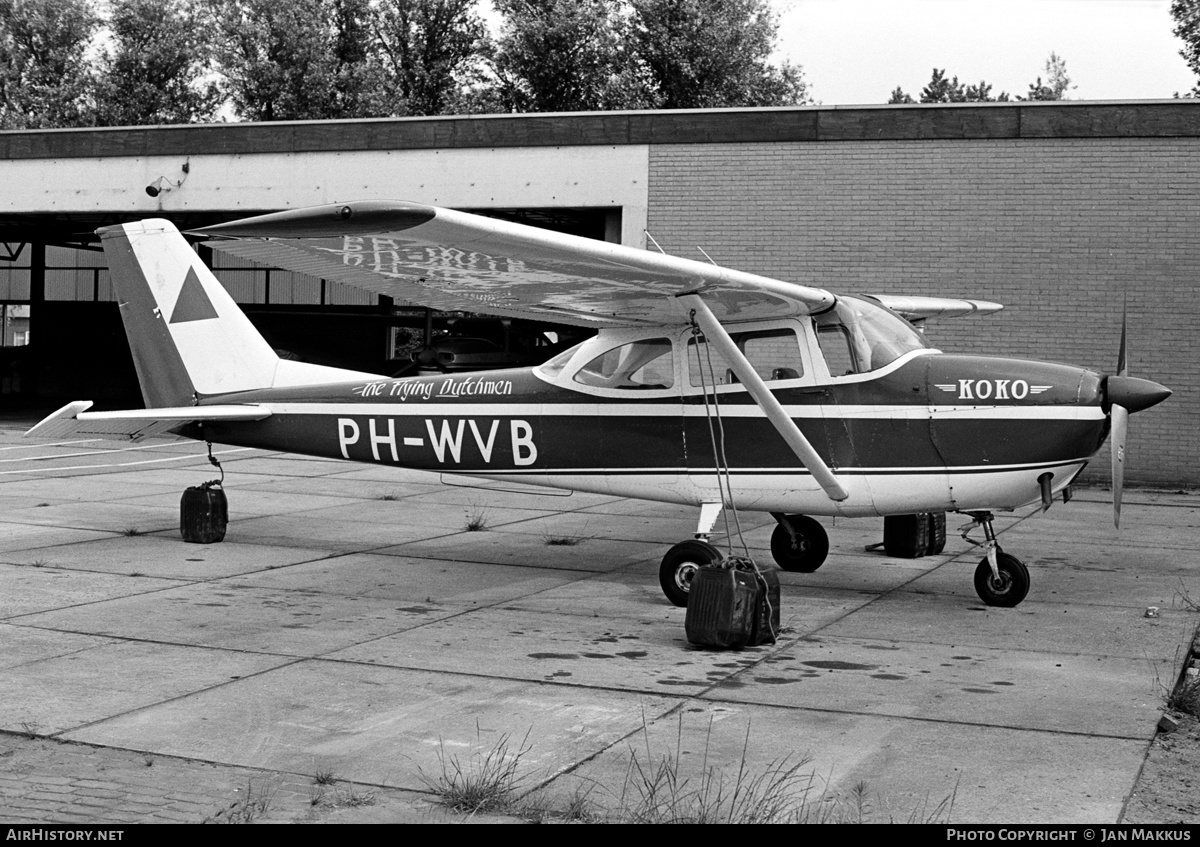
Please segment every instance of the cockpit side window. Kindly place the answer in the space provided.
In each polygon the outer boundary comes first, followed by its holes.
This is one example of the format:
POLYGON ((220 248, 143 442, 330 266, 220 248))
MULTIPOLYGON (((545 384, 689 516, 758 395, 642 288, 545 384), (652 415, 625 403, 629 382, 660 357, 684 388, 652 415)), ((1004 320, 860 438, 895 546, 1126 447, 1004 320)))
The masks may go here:
POLYGON ((882 368, 909 352, 928 348, 927 340, 904 319, 874 302, 856 297, 840 297, 834 307, 814 318, 818 342, 829 372, 832 377, 864 373, 882 368))
MULTIPOLYGON (((761 379, 768 382, 789 379, 797 379, 805 375, 796 332, 789 328, 767 330, 735 333, 730 336, 761 379)), ((711 387, 739 382, 736 375, 721 355, 708 344, 703 335, 689 339, 687 357, 690 384, 694 387, 711 387)))
POLYGON ((594 358, 574 375, 574 381, 583 385, 596 388, 638 390, 668 389, 674 384, 674 367, 671 341, 666 338, 640 340, 613 348, 594 358))

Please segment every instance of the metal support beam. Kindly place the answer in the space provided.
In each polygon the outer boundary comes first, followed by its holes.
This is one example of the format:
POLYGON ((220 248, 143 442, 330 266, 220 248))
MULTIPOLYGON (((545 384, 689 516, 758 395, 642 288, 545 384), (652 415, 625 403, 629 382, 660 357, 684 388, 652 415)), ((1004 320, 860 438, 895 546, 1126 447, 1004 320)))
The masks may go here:
POLYGON ((687 294, 678 298, 685 307, 690 310, 709 342, 713 344, 726 361, 757 404, 820 486, 833 501, 847 500, 848 494, 830 468, 825 463, 753 368, 724 328, 708 308, 699 295, 687 294))

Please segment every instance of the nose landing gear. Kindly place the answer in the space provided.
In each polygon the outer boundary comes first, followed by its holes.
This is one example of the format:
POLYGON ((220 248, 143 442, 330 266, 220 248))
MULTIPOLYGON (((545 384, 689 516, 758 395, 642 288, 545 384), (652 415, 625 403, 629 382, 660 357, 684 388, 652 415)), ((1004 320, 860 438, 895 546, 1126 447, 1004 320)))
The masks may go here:
POLYGON ((1023 601, 1030 589, 1030 577, 1027 567, 1016 557, 1003 552, 998 544, 992 524, 993 516, 990 512, 967 512, 974 522, 962 530, 961 535, 968 542, 985 548, 986 554, 977 568, 974 577, 974 584, 978 595, 987 606, 1014 608, 1023 601), (968 537, 968 533, 977 526, 982 526, 985 538, 982 544, 968 537))

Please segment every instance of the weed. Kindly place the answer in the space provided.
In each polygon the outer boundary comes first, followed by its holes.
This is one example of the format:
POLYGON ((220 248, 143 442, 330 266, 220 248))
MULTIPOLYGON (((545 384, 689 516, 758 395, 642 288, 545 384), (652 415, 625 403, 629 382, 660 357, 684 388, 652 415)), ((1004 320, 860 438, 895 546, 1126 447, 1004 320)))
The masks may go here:
POLYGON ((236 800, 226 807, 219 809, 212 815, 204 819, 202 823, 251 823, 262 816, 268 809, 277 788, 273 783, 262 784, 256 789, 252 780, 248 780, 244 796, 236 800))
POLYGON ((310 796, 310 804, 315 807, 319 806, 329 808, 366 806, 375 804, 377 798, 374 792, 358 793, 351 784, 343 788, 333 787, 328 791, 319 783, 310 796))
POLYGON ((635 823, 770 823, 799 822, 804 818, 805 804, 813 785, 812 774, 800 772, 808 760, 791 761, 786 758, 774 761, 762 771, 752 772, 747 760, 750 732, 748 724, 741 758, 735 776, 729 777, 720 769, 707 764, 712 728, 710 721, 700 772, 693 776, 685 775, 682 757, 682 714, 679 720, 675 752, 664 754, 655 764, 649 747, 647 726, 643 723, 643 734, 646 739, 646 764, 632 750, 620 799, 619 815, 622 822, 635 823))
POLYGON ((1176 592, 1176 598, 1180 606, 1184 609, 1190 611, 1200 611, 1200 601, 1194 600, 1181 577, 1176 592))
POLYGON ((48 502, 40 502, 35 505, 36 508, 49 507, 51 504, 48 502))
POLYGON ((41 728, 40 722, 35 720, 31 721, 22 721, 21 724, 22 731, 25 736, 30 739, 35 739, 39 737, 41 728))
POLYGON ((1200 718, 1200 677, 1184 677, 1167 698, 1167 706, 1174 710, 1200 718))
POLYGON ((585 539, 565 536, 548 536, 544 543, 549 546, 575 546, 583 542, 585 539))
POLYGON ((519 787, 523 778, 518 772, 521 759, 531 751, 528 731, 519 745, 513 749, 508 733, 502 736, 486 753, 477 749, 466 763, 445 751, 444 741, 440 741, 437 755, 441 773, 432 777, 418 769, 420 779, 442 804, 456 811, 472 814, 502 812, 513 809, 519 787))
POLYGON ((389 502, 400 500, 400 494, 396 492, 388 492, 377 496, 377 500, 389 502))
POLYGON ((314 784, 321 786, 333 785, 336 781, 335 775, 332 769, 325 768, 318 766, 315 771, 314 778, 314 784))
POLYGON ((146 767, 152 767, 154 763, 154 758, 148 754, 143 757, 143 762, 146 767))
POLYGON ((147 532, 135 526, 130 526, 123 529, 121 534, 128 537, 134 537, 146 534, 147 532))
POLYGON ((135 572, 130 572, 129 577, 142 577, 146 575, 142 572, 138 571, 133 571, 135 572))
POLYGON ((48 563, 47 560, 41 559, 35 559, 30 563, 32 567, 39 568, 45 567, 48 563))
POLYGON ((488 530, 488 523, 486 510, 480 509, 467 514, 464 529, 471 532, 484 531, 488 530))

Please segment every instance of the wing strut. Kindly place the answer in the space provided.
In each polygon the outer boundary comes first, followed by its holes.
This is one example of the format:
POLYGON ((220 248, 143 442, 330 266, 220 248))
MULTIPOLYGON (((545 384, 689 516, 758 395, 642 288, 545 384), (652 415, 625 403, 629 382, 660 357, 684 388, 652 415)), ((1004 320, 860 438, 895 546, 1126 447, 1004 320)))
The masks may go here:
POLYGON ((690 309, 696 322, 721 354, 754 400, 813 477, 832 500, 844 501, 848 495, 829 466, 825 464, 811 444, 792 420, 716 318, 698 294, 685 294, 677 298, 685 308, 690 309))

